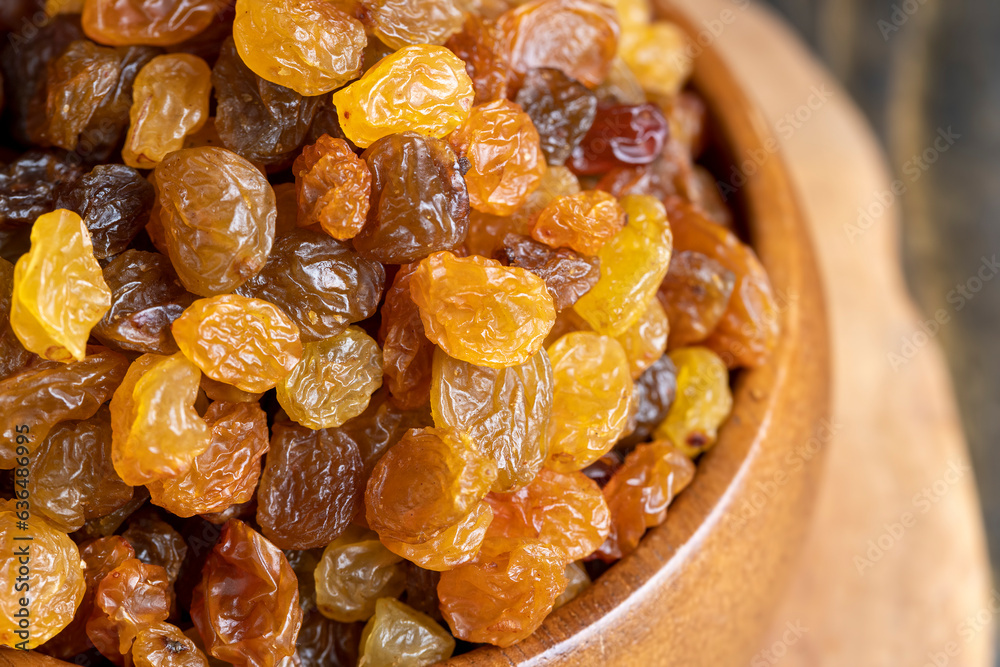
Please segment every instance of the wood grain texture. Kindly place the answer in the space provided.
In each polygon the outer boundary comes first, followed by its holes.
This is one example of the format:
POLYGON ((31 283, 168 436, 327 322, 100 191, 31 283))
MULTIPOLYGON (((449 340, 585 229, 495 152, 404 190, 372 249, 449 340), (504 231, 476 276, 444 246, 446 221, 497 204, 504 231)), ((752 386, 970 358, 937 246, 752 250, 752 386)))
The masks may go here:
MULTIPOLYGON (((727 28, 716 44, 760 105, 769 125, 777 130, 817 246, 830 309, 835 364, 834 421, 839 430, 829 447, 819 502, 800 571, 759 650, 779 649, 770 655, 758 652, 759 663, 793 667, 933 665, 932 658, 952 666, 984 667, 991 664, 992 621, 1000 602, 991 604, 989 571, 976 491, 943 358, 934 340, 923 344, 911 360, 894 370, 887 355, 900 352, 900 341, 918 331, 921 318, 913 307, 900 273, 899 205, 894 204, 858 237, 844 229, 858 223, 858 209, 869 206, 892 180, 877 142, 849 98, 780 22, 764 12, 749 9, 727 28), (792 131, 781 132, 783 118, 800 108, 818 86, 833 94, 792 131), (908 512, 916 523, 896 539, 888 532, 908 512), (791 645, 783 643, 788 622, 809 629, 791 645), (927 507, 917 496, 936 484, 943 493, 927 507), (965 472, 954 484, 946 481, 955 467, 965 472), (887 549, 868 550, 881 539, 887 549)), ((734 4, 725 0, 677 0, 700 21, 711 21, 734 4)))

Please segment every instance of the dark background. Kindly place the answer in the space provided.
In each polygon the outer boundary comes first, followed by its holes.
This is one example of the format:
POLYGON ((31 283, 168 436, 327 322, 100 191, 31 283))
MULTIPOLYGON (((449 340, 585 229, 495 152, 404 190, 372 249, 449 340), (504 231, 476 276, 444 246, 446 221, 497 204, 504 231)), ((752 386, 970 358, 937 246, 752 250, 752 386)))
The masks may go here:
POLYGON ((790 21, 853 96, 886 147, 890 166, 900 178, 909 160, 931 146, 939 129, 950 129, 962 137, 936 160, 904 195, 902 247, 906 277, 918 304, 927 317, 944 307, 953 317, 936 335, 946 353, 975 468, 989 540, 995 580, 1000 580, 1000 431, 1000 278, 988 282, 958 311, 946 302, 948 293, 975 275, 985 257, 1000 256, 1000 0, 761 0, 790 21))

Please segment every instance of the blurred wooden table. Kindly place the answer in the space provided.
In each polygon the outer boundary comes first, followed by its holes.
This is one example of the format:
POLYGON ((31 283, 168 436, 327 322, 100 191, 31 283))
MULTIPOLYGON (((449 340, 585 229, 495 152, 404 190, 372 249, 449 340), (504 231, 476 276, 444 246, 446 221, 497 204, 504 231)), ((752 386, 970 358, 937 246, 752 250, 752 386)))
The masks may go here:
POLYGON ((935 341, 924 332, 903 282, 898 249, 899 210, 881 149, 849 98, 780 21, 743 0, 675 0, 706 26, 702 36, 721 50, 760 105, 780 143, 813 230, 825 280, 833 329, 835 378, 833 436, 827 447, 827 468, 812 533, 785 604, 777 611, 771 632, 750 665, 889 667, 935 665, 992 665, 993 616, 1000 611, 1000 597, 993 599, 978 497, 943 358, 935 341), (870 219, 859 218, 859 209, 872 211, 870 219))

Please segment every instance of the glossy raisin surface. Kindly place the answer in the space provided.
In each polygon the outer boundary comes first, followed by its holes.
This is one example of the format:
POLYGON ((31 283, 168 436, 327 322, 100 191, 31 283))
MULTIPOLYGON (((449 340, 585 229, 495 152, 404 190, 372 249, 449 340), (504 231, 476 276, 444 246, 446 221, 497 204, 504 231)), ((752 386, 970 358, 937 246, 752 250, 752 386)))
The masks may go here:
POLYGON ((525 236, 514 234, 507 234, 503 239, 502 249, 497 252, 497 257, 507 265, 526 269, 542 278, 553 298, 553 302, 557 311, 561 311, 571 306, 596 283, 600 275, 599 259, 582 255, 568 248, 554 249, 525 236))
POLYGON ((367 163, 357 157, 346 141, 324 134, 312 145, 305 148, 293 165, 298 201, 298 225, 306 227, 317 224, 329 235, 339 240, 347 240, 358 234, 365 225, 369 211, 372 179, 367 163))
POLYGON ((573 150, 568 164, 577 174, 594 174, 606 172, 621 165, 644 165, 653 162, 661 153, 669 132, 669 125, 658 107, 651 104, 634 105, 603 105, 598 107, 594 121, 586 135, 573 150))
POLYGON ((549 165, 563 165, 570 156, 574 148, 581 142, 595 120, 598 102, 597 97, 585 86, 568 76, 558 69, 535 68, 527 71, 515 99, 517 103, 531 119, 540 137, 542 150, 549 165))

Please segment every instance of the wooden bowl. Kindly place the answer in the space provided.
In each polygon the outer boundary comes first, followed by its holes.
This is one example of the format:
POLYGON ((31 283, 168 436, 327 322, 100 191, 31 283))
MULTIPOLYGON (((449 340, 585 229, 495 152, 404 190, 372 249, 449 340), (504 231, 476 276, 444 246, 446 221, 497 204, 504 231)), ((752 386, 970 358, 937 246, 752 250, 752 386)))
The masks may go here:
MULTIPOLYGON (((612 567, 576 600, 550 615, 533 636, 507 649, 484 647, 447 661, 449 667, 673 665, 720 667, 748 662, 758 646, 793 566, 812 508, 825 443, 829 441, 829 349, 823 297, 812 246, 774 138, 712 45, 700 45, 692 83, 707 102, 716 136, 734 165, 751 156, 765 156, 738 192, 738 209, 782 305, 780 342, 766 366, 739 375, 733 413, 721 432, 717 446, 702 458, 694 482, 673 503, 667 523, 648 532, 638 550, 612 567)), ((68 665, 39 655, 0 650, 0 667, 52 667, 68 665)), ((658 14, 681 25, 696 40, 700 29, 672 8, 663 6, 658 14)))

